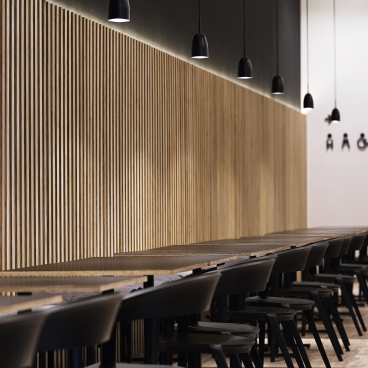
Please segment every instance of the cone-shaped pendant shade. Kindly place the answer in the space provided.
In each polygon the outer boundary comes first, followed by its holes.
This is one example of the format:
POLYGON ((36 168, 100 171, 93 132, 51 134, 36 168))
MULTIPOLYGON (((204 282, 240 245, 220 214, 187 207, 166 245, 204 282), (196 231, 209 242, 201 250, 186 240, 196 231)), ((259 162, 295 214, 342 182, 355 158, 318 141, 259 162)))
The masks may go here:
POLYGON ((130 21, 130 7, 129 0, 110 0, 109 7, 108 17, 108 21, 117 23, 128 22, 130 21))
POLYGON ((209 56, 209 51, 207 39, 203 33, 197 33, 194 37, 192 43, 192 58, 201 59, 208 58, 209 56))
POLYGON ((284 82, 282 77, 278 75, 277 75, 273 78, 272 85, 272 94, 284 94, 284 82))
POLYGON ((340 121, 340 114, 338 109, 336 108, 334 108, 331 115, 331 122, 334 123, 339 123, 340 121))
POLYGON ((248 79, 253 78, 253 73, 252 64, 249 58, 245 57, 242 57, 239 62, 238 69, 238 79, 248 79))
POLYGON ((314 109, 314 103, 312 95, 309 93, 307 93, 304 98, 304 102, 303 105, 304 109, 314 109))

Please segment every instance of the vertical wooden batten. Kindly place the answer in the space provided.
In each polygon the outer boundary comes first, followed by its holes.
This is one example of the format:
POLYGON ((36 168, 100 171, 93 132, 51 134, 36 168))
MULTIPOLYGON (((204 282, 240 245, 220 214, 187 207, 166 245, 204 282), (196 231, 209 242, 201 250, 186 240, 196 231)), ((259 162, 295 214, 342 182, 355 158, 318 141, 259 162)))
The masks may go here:
POLYGON ((0 142, 0 187, 1 269, 97 256, 111 256, 116 252, 140 250, 177 243, 189 243, 203 240, 261 234, 265 232, 306 226, 306 134, 305 117, 292 109, 188 63, 44 0, 3 0, 0 7, 0 98, 1 119, 0 142))

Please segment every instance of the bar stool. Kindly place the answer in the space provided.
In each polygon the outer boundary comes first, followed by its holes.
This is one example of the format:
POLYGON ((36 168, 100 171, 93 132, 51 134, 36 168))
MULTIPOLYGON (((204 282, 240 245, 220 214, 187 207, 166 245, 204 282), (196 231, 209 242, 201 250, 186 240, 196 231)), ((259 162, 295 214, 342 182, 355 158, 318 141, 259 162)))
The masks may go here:
MULTIPOLYGON (((356 279, 355 274, 360 268, 356 266, 349 267, 349 266, 340 265, 340 258, 347 255, 350 252, 361 249, 366 235, 357 234, 356 236, 343 238, 343 243, 338 257, 330 258, 326 258, 324 267, 322 272, 311 276, 310 279, 315 281, 333 283, 340 285, 342 295, 343 299, 359 335, 362 336, 362 332, 359 325, 358 319, 364 332, 366 329, 365 325, 354 296, 352 292, 352 286, 356 279)), ((365 282, 361 279, 361 286, 365 282)))
MULTIPOLYGON (((265 323, 268 323, 274 334, 279 345, 286 363, 288 367, 294 367, 283 336, 280 329, 279 322, 283 325, 285 336, 292 350, 299 367, 304 367, 303 359, 308 367, 309 360, 302 345, 298 331, 291 325, 295 325, 294 318, 297 312, 285 306, 272 306, 272 305, 257 307, 247 304, 244 305, 244 298, 236 298, 238 303, 231 302, 225 317, 242 322, 258 322, 260 327, 259 348, 259 355, 263 366, 264 352, 265 323)), ((275 257, 275 255, 262 257, 240 261, 230 262, 218 268, 224 279, 224 286, 220 289, 216 290, 217 295, 232 295, 236 294, 241 296, 246 293, 259 292, 264 290, 267 282, 265 276, 270 277, 271 270, 266 274, 259 265, 262 260, 267 261, 275 257), (264 283, 258 283, 259 279, 264 283)), ((309 253, 309 249, 303 249, 303 252, 309 253)))
POLYGON ((1 318, 0 321, 0 367, 13 368, 19 368, 32 366, 40 334, 48 314, 44 312, 30 312, 1 318))
MULTIPOLYGON (((271 277, 277 278, 282 273, 284 273, 284 278, 290 282, 290 278, 285 274, 299 271, 306 268, 319 265, 322 263, 324 255, 329 244, 324 242, 311 244, 309 254, 300 254, 300 248, 292 249, 276 253, 278 257, 273 268, 271 277), (302 259, 306 256, 305 260, 302 259)), ((264 296, 256 296, 245 299, 245 302, 249 301, 255 306, 261 306, 268 305, 281 306, 285 305, 294 310, 301 311, 308 322, 318 348, 325 364, 326 368, 330 368, 331 366, 314 322, 312 311, 315 304, 314 300, 306 299, 269 296, 262 295, 264 296)))

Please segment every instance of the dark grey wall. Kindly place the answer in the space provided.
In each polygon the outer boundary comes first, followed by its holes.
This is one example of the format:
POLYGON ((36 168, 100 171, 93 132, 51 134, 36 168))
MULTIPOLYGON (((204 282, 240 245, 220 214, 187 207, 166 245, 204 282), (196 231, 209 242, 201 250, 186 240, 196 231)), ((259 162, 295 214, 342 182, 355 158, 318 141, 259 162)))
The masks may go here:
MULTIPOLYGON (((130 0, 131 8, 131 22, 117 25, 106 22, 109 0, 53 0, 53 2, 97 20, 126 34, 141 40, 201 67, 233 80, 237 81, 237 64, 243 52, 243 0, 202 0, 202 31, 208 39, 210 52, 210 58, 206 60, 194 60, 190 58, 191 41, 198 28, 198 0, 130 0)), ((247 54, 253 63, 254 76, 252 80, 242 81, 243 85, 271 97, 271 81, 276 72, 276 45, 275 0, 246 0, 246 8, 247 54)), ((300 105, 300 4, 299 0, 279 0, 279 56, 280 73, 283 77, 285 82, 285 95, 273 97, 280 101, 299 109, 300 105)))

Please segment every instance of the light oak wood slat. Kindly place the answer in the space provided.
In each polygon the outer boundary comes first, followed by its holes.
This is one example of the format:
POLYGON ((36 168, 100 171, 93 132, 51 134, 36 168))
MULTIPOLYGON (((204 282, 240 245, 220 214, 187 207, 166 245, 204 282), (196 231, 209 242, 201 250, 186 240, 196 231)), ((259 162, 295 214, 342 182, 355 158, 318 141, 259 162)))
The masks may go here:
POLYGON ((97 256, 105 256, 124 251, 141 251, 177 243, 185 244, 203 241, 254 235, 306 226, 306 150, 305 117, 290 108, 201 69, 44 0, 15 0, 16 8, 10 0, 5 0, 1 6, 1 97, 2 136, 1 157, 1 212, 2 236, 1 253, 3 269, 97 256))

